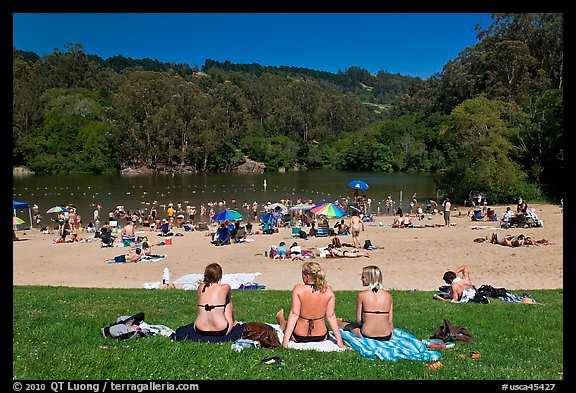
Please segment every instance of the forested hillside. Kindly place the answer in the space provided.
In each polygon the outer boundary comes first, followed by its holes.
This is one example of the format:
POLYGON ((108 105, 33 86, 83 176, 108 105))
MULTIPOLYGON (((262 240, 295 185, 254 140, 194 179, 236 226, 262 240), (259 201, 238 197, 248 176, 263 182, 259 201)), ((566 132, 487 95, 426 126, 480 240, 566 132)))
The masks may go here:
POLYGON ((458 198, 472 189, 485 189, 494 203, 521 195, 529 199, 562 197, 563 155, 563 18, 561 14, 494 14, 492 26, 478 33, 479 43, 463 50, 438 73, 425 80, 380 71, 375 75, 355 66, 337 74, 289 66, 274 67, 256 64, 235 64, 207 59, 202 67, 117 56, 105 59, 86 53, 81 43, 64 43, 64 49, 43 56, 13 48, 13 165, 26 167, 37 173, 114 173, 130 167, 159 171, 232 171, 249 158, 265 164, 268 170, 305 170, 311 168, 330 168, 384 172, 428 172, 441 174, 441 189, 458 198))

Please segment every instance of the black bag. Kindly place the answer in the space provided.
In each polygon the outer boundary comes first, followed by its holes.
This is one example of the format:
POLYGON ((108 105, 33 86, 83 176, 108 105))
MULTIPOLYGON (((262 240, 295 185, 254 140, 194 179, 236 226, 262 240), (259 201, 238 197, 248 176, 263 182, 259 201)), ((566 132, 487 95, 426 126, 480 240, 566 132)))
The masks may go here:
POLYGON ((371 240, 365 240, 365 244, 364 244, 363 248, 369 250, 375 249, 376 248, 372 245, 371 240))
POLYGON ((458 341, 463 342, 468 342, 476 340, 471 334, 465 327, 453 325, 449 320, 444 319, 442 325, 434 329, 434 335, 429 338, 436 339, 440 339, 445 342, 454 342, 458 341))
POLYGON ((474 297, 469 299, 468 302, 473 303, 489 304, 489 299, 484 295, 477 292, 476 292, 474 297))
POLYGON ((299 237, 302 239, 307 239, 308 235, 305 231, 301 230, 299 233, 299 237))
POLYGON ((502 297, 506 297, 507 295, 507 290, 504 288, 494 288, 493 286, 489 285, 481 285, 476 292, 487 297, 491 297, 495 298, 502 297))
POLYGON ((144 320, 145 315, 142 312, 129 317, 123 316, 118 317, 117 321, 101 329, 103 336, 107 338, 114 338, 120 340, 124 340, 133 337, 143 337, 147 335, 148 331, 138 328, 134 329, 133 325, 139 326, 144 320))

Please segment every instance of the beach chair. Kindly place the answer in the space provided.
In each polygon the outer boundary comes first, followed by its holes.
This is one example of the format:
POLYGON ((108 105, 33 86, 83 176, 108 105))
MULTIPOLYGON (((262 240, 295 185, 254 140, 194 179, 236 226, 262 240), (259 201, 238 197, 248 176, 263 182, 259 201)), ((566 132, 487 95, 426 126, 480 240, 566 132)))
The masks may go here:
POLYGON ((225 228, 219 227, 215 235, 214 240, 215 241, 211 242, 217 246, 219 246, 231 244, 230 234, 227 228, 225 228))
POLYGON ((114 240, 114 236, 112 236, 112 231, 104 227, 100 234, 101 242, 101 247, 112 247, 113 245, 114 240))
POLYGON ((315 236, 318 237, 327 237, 329 234, 329 228, 325 227, 317 227, 315 236))
POLYGON ((246 235, 246 231, 245 227, 239 227, 234 237, 234 243, 239 243, 245 241, 246 235))
POLYGON ((291 230, 291 234, 293 238, 300 238, 300 233, 302 228, 300 227, 292 227, 291 230))

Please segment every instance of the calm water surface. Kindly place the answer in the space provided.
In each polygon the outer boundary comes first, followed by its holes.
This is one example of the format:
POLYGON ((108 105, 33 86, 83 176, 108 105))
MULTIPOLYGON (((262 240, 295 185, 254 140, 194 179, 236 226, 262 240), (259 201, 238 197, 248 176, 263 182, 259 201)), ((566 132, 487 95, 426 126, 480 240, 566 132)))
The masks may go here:
MULTIPOLYGON (((300 172, 252 174, 234 173, 217 174, 135 175, 38 175, 13 177, 13 199, 38 205, 43 218, 41 225, 46 225, 54 215, 45 213, 49 208, 58 205, 74 204, 86 224, 92 217, 95 204, 102 205, 101 216, 121 204, 127 211, 131 209, 146 212, 155 204, 160 215, 164 205, 188 202, 199 209, 200 205, 225 200, 228 208, 232 208, 235 199, 240 211, 244 202, 251 203, 255 201, 261 205, 269 201, 276 202, 289 198, 295 205, 298 198, 304 201, 310 199, 315 203, 333 202, 337 199, 353 196, 353 190, 347 186, 350 181, 360 179, 369 184, 369 189, 362 192, 372 199, 372 210, 375 214, 379 203, 383 212, 387 196, 391 195, 396 207, 402 201, 403 208, 409 205, 412 194, 416 191, 419 201, 438 198, 433 175, 393 174, 384 174, 369 172, 347 172, 327 170, 300 172)), ((17 212, 28 224, 28 212, 17 212)))

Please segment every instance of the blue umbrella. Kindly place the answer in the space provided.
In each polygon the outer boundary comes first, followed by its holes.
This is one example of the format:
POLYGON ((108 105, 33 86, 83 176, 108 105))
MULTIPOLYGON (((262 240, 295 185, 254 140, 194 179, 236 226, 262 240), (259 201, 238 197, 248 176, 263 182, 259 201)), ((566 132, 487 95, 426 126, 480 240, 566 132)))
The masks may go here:
POLYGON ((360 189, 364 190, 369 188, 369 185, 365 182, 361 180, 354 180, 349 183, 349 187, 356 189, 360 189))
POLYGON ((225 210, 221 212, 216 214, 212 217, 213 222, 214 221, 218 221, 235 220, 242 218, 242 214, 241 214, 234 210, 225 210))

